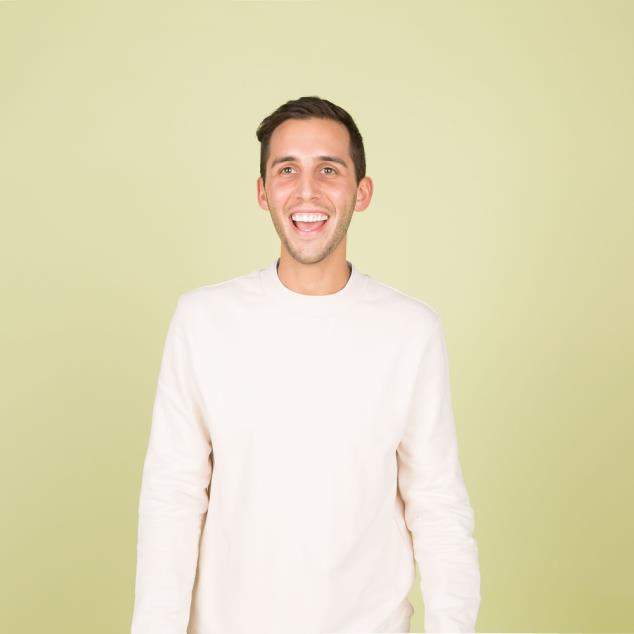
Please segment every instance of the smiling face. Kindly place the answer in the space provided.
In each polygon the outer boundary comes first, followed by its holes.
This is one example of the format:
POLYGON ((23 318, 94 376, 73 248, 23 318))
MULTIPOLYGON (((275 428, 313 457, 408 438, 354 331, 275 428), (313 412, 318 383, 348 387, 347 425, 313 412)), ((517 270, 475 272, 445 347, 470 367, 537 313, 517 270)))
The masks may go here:
POLYGON ((258 201, 262 208, 269 211, 284 250, 295 260, 304 264, 320 262, 333 254, 345 260, 346 235, 354 211, 362 211, 369 205, 372 192, 372 180, 365 176, 357 186, 354 166, 350 153, 348 130, 343 124, 331 119, 310 118, 306 119, 288 119, 275 128, 271 136, 266 168, 266 185, 259 176, 257 183, 258 201), (315 214, 326 214, 329 218, 323 223, 294 223, 290 216, 297 212, 315 214), (311 230, 303 230, 314 226, 318 227, 311 230))

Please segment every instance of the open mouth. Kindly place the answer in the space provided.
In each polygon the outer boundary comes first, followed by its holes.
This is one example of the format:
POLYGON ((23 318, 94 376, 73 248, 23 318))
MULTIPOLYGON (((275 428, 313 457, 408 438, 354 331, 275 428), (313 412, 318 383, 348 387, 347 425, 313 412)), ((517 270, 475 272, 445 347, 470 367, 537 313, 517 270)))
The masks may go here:
POLYGON ((325 225, 328 221, 328 219, 319 221, 294 221, 291 217, 291 221, 297 233, 301 235, 311 236, 320 233, 325 225))

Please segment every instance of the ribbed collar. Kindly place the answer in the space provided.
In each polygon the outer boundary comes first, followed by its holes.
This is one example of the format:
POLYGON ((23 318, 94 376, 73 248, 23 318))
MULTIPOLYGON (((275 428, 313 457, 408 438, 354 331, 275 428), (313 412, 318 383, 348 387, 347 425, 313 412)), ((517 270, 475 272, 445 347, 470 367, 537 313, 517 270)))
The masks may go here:
POLYGON ((351 273, 345 286, 335 293, 323 295, 310 295, 296 292, 285 286, 279 278, 277 269, 279 258, 276 258, 268 267, 259 270, 263 290, 282 304, 288 309, 307 314, 323 314, 335 312, 348 306, 355 300, 361 297, 368 279, 367 275, 359 272, 353 263, 347 260, 351 273))

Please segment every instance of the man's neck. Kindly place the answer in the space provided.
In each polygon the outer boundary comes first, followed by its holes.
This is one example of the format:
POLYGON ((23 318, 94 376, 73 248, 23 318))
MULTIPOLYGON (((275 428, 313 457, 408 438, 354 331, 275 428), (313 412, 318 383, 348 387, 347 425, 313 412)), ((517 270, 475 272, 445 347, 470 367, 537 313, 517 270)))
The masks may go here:
POLYGON ((280 280, 286 287, 297 293, 308 295, 326 295, 335 293, 345 287, 351 275, 351 268, 344 256, 343 262, 328 262, 324 261, 313 264, 302 264, 291 258, 280 257, 277 264, 277 273, 280 280))

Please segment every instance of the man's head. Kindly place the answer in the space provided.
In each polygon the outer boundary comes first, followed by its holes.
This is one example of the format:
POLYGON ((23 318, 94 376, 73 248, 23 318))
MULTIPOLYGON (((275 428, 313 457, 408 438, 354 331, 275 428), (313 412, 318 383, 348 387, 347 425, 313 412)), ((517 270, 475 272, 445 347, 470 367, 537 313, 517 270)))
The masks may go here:
POLYGON ((293 100, 289 100, 264 119, 257 128, 256 135, 258 140, 261 144, 260 153, 260 175, 266 184, 266 167, 270 152, 270 140, 274 131, 280 124, 289 119, 297 119, 320 118, 337 121, 345 126, 348 130, 350 147, 349 153, 355 168, 355 176, 357 185, 365 175, 366 167, 364 146, 362 137, 354 121, 348 112, 331 102, 316 96, 308 96, 293 100))
POLYGON ((354 122, 348 113, 331 102, 315 97, 304 97, 284 104, 263 120, 257 130, 257 136, 261 143, 260 174, 257 184, 259 205, 269 211, 283 247, 296 261, 309 264, 323 260, 337 250, 340 257, 345 258, 346 235, 353 211, 362 211, 368 206, 372 192, 372 180, 365 175, 365 158, 362 138, 354 122), (323 213, 328 217, 322 227, 317 223, 296 224, 292 219, 293 213, 323 213), (304 231, 310 227, 320 227, 313 231, 304 231))

